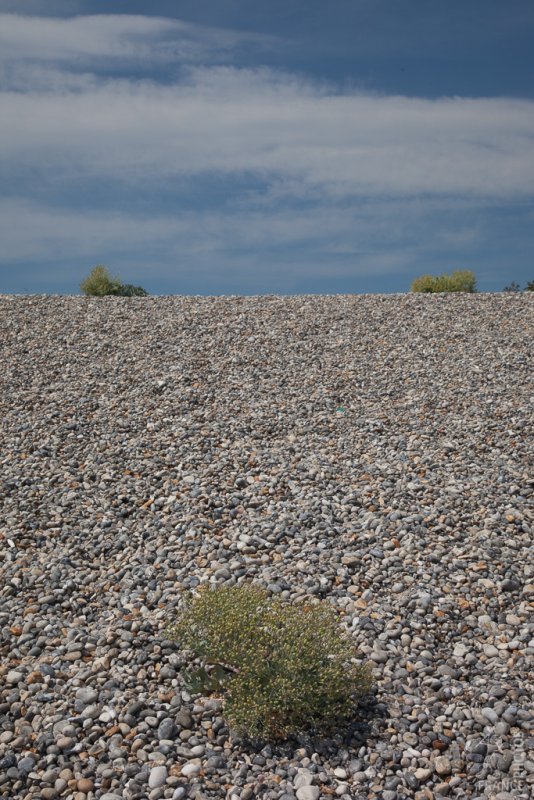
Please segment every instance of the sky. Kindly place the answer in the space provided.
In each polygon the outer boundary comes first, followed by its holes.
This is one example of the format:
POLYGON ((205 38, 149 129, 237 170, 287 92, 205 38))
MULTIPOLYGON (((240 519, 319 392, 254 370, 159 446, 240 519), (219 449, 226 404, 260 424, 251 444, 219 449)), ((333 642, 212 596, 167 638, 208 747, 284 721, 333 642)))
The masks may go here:
POLYGON ((276 294, 405 292, 416 276, 471 269, 481 291, 500 291, 513 280, 523 286, 534 277, 534 8, 532 0, 157 0, 0 0, 0 293, 74 293, 95 264, 104 264, 124 282, 141 285, 152 294, 276 294))

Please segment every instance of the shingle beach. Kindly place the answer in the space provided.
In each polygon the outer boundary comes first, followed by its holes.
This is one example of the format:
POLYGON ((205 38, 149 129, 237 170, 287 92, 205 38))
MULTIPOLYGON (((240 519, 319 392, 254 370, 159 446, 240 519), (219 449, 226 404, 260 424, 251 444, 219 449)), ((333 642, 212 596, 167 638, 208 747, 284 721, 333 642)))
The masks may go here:
POLYGON ((268 799, 273 800, 487 798, 528 798, 534 787, 534 563, 533 373, 534 293, 502 294, 183 298, 0 296, 0 798, 50 800, 268 799), (163 634, 184 592, 206 582, 231 585, 252 579, 291 602, 332 602, 375 677, 374 694, 362 706, 351 737, 249 744, 228 731, 218 698, 189 697, 182 684, 183 652, 163 634))

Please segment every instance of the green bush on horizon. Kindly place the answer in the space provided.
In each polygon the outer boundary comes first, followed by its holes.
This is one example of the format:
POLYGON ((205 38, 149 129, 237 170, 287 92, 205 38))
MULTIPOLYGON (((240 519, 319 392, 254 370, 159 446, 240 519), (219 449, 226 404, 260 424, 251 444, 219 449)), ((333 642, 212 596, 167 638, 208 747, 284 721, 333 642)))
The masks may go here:
POLYGON ((453 272, 451 275, 445 274, 439 276, 425 275, 415 279, 412 283, 411 287, 411 291, 417 293, 463 292, 467 292, 472 293, 476 291, 476 279, 474 273, 468 270, 459 270, 453 272))
POLYGON ((521 291, 521 287, 520 286, 516 281, 512 281, 512 282, 504 287, 502 291, 506 293, 516 293, 521 291))
POLYGON ((354 717, 357 698, 370 689, 370 675, 366 667, 357 664, 355 648, 348 634, 341 628, 335 610, 325 602, 314 605, 293 605, 271 596, 263 589, 250 583, 238 586, 213 588, 203 587, 196 596, 190 597, 176 623, 168 629, 167 636, 200 660, 200 666, 184 675, 187 688, 194 693, 221 693, 224 697, 224 713, 229 724, 237 732, 248 736, 281 739, 307 731, 319 733, 338 731, 354 717))
POLYGON ((144 288, 130 284, 120 284, 119 287, 111 293, 115 296, 127 297, 140 296, 148 296, 148 292, 144 288))
POLYGON ((122 296, 126 297, 139 296, 148 296, 148 292, 140 286, 135 286, 131 284, 122 284, 118 277, 112 277, 105 265, 97 265, 92 270, 88 277, 80 285, 81 290, 85 295, 90 296, 102 297, 107 296, 122 296))
POLYGON ((525 289, 521 289, 521 286, 516 281, 512 281, 510 284, 505 286, 502 291, 508 293, 516 293, 526 291, 524 292, 534 291, 534 279, 526 283, 525 289))

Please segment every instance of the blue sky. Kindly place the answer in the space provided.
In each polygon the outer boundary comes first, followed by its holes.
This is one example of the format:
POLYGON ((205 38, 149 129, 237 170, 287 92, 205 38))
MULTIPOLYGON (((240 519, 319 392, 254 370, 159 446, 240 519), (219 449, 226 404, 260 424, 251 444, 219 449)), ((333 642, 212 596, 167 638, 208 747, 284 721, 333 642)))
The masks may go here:
POLYGON ((514 279, 522 285, 534 278, 534 5, 531 0, 333 0, 154 0, 150 3, 139 0, 0 0, 0 292, 75 293, 93 265, 103 263, 126 282, 140 283, 153 294, 219 294, 381 292, 406 291, 415 275, 472 268, 482 291, 498 291, 514 279))

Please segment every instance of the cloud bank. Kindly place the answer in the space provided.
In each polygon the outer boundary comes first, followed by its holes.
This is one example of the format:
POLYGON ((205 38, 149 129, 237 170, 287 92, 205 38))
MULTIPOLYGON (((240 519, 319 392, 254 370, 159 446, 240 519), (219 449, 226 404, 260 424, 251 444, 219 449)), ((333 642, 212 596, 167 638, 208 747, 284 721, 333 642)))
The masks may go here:
MULTIPOLYGON (((168 58, 171 52, 178 62, 187 61, 186 50, 197 56, 208 50, 215 32, 164 18, 116 15, 57 19, 25 17, 0 14, 0 48, 4 62, 25 62, 25 70, 6 72, 0 99, 3 121, 0 137, 0 157, 12 165, 35 162, 66 178, 104 175, 125 181, 167 179, 195 173, 255 173, 262 178, 301 183, 302 191, 375 195, 432 193, 489 195, 530 194, 534 181, 534 103, 530 100, 447 98, 434 100, 369 95, 337 89, 267 69, 242 69, 220 66, 187 67, 170 86, 140 78, 103 78, 85 70, 80 73, 68 68, 82 59, 168 58)), ((237 35, 226 33, 228 47, 235 46, 237 35)))
MULTIPOLYGON (((34 258, 46 248, 47 232, 55 231, 63 246, 79 253, 99 229, 102 241, 117 249, 120 236, 133 243, 142 229, 147 239, 167 243, 167 259, 174 253, 173 243, 196 232, 199 239, 190 239, 191 253, 201 250, 200 241, 211 242, 210 251, 251 252, 275 239, 286 246, 314 240, 319 252, 321 236, 332 257, 361 252, 360 244, 380 227, 361 211, 363 203, 372 201, 391 231, 395 221, 387 209, 409 201, 419 204, 430 201, 479 203, 522 202, 532 197, 534 182, 534 102, 529 100, 446 97, 433 100, 366 93, 267 68, 240 67, 226 63, 241 47, 275 45, 265 37, 206 28, 158 17, 103 15, 59 19, 0 14, 1 89, 0 176, 4 186, 5 245, 9 259, 34 258), (175 212, 147 211, 140 227, 138 212, 128 211, 128 195, 148 193, 152 197, 159 191, 181 195, 175 212), (91 205, 91 193, 100 183, 125 197, 108 217, 91 205), (197 180, 204 187, 205 203, 214 187, 221 197, 218 210, 187 210, 188 195, 197 180), (82 187, 86 194, 85 226, 69 200, 82 187), (32 234, 24 237, 14 221, 13 208, 32 234), (123 75, 117 66, 135 62, 143 67, 123 75), (246 227, 228 224, 236 215, 246 222, 246 227), (162 73, 152 71, 164 61, 168 68, 162 73), (350 204, 359 209, 357 225, 350 204)), ((449 231, 449 241, 461 246, 467 240, 449 231)), ((468 225, 467 242, 476 236, 468 225)))
POLYGON ((0 13, 0 58, 4 61, 62 62, 75 67, 85 65, 97 69, 117 62, 140 63, 191 62, 220 60, 244 47, 268 47, 273 41, 271 37, 250 33, 197 25, 165 17, 121 14, 99 14, 61 18, 26 16, 0 13))

